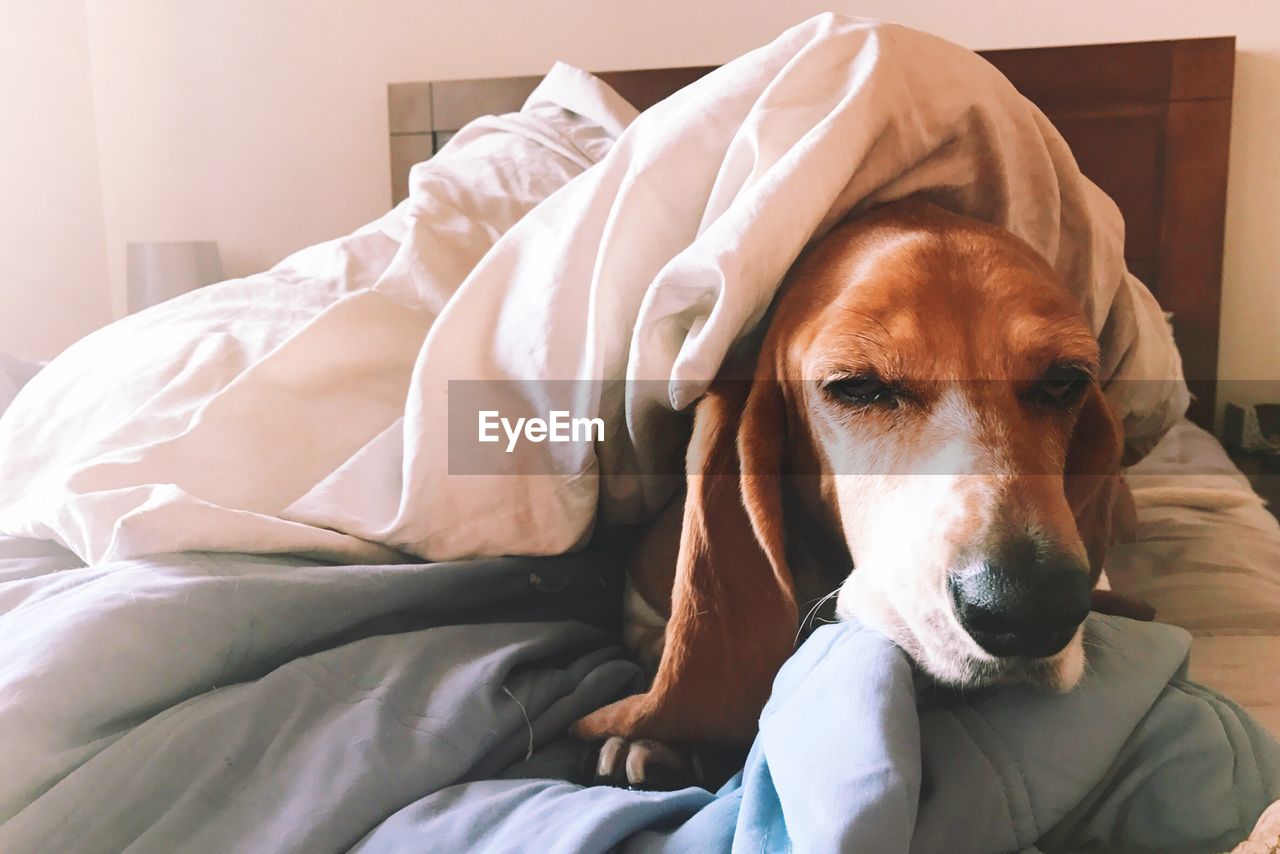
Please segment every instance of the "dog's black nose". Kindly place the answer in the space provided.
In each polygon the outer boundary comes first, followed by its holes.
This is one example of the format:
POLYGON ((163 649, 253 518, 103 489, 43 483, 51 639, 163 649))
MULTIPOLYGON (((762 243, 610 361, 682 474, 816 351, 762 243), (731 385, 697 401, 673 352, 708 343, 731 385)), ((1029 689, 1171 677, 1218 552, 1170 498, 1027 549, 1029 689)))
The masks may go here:
POLYGON ((985 562, 951 575, 948 580, 949 590, 960 624, 984 650, 997 657, 1021 656, 1034 658, 1051 656, 1064 648, 1090 610, 1090 586, 1087 571, 1073 558, 1064 556, 1056 559, 1035 559, 1013 563, 1002 561, 985 562))

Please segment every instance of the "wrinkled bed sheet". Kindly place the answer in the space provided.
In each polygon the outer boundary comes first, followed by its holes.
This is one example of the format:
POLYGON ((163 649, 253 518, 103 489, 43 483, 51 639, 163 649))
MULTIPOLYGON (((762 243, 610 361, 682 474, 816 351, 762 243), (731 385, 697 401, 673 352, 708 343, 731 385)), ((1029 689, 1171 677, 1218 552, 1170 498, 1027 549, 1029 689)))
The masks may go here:
MULTIPOLYGON (((1094 617, 1089 630, 1090 671, 1079 690, 1063 698, 1010 689, 990 696, 918 700, 909 663, 894 646, 854 624, 822 627, 782 671, 745 770, 719 792, 647 793, 577 785, 583 748, 564 736, 570 720, 641 685, 638 669, 618 650, 614 627, 594 625, 616 613, 618 555, 602 550, 571 556, 388 566, 332 566, 296 559, 197 553, 84 567, 71 554, 45 542, 4 540, 0 550, 0 851, 344 850, 749 851, 806 850, 953 852, 1115 850, 1168 852, 1230 850, 1280 791, 1280 750, 1236 705, 1185 677, 1186 632, 1167 626, 1094 617)), ((1188 425, 1178 427, 1134 477, 1145 537, 1111 573, 1117 589, 1142 590, 1196 630, 1192 676, 1236 693, 1262 715, 1275 707, 1275 688, 1260 685, 1257 655, 1277 642, 1231 619, 1230 602, 1269 595, 1277 564, 1266 563, 1280 539, 1240 477, 1225 467, 1215 487, 1194 486, 1220 449, 1207 435, 1188 425), (1216 583, 1199 573, 1238 579, 1220 612, 1193 607, 1216 583), (1251 642, 1254 657, 1224 668, 1214 644, 1251 642), (1189 496, 1159 492, 1171 488, 1215 490, 1191 513, 1189 496), (1234 540, 1252 523, 1254 545, 1240 552, 1234 540), (1176 569, 1176 585, 1156 577, 1176 569)))
POLYGON ((1186 628, 1194 637, 1191 676, 1231 696, 1259 719, 1272 733, 1280 737, 1280 524, 1211 435, 1185 420, 1171 430, 1152 453, 1128 475, 1139 511, 1137 543, 1117 547, 1108 557, 1108 573, 1113 589, 1144 600, 1157 607, 1158 619, 1186 628))

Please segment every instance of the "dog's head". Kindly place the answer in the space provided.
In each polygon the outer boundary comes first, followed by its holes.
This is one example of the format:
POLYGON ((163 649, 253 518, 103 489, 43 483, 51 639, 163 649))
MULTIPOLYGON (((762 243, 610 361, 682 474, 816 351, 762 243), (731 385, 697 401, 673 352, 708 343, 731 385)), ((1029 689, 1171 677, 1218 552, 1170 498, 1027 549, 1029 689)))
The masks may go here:
POLYGON ((838 595, 838 615, 854 615, 893 638, 936 680, 968 686, 1023 680, 1062 691, 1075 685, 1083 671, 1082 624, 1109 536, 1111 502, 1122 436, 1097 383, 1099 347, 1074 299, 1035 251, 1006 231, 921 205, 892 205, 836 228, 794 265, 771 320, 737 430, 744 502, 764 552, 784 575, 786 516, 821 516, 846 544, 854 568, 838 595))
POLYGON ((697 407, 687 457, 687 492, 661 660, 650 691, 614 703, 576 723, 575 733, 590 740, 616 734, 681 742, 748 741, 779 669, 794 647, 798 614, 792 559, 854 567, 839 590, 837 614, 856 615, 897 641, 927 672, 942 682, 970 686, 1022 680, 1063 691, 1074 685, 1083 672, 1082 624, 1110 534, 1123 437, 1097 383, 1098 345, 1074 300, 1035 251, 1005 231, 917 204, 896 204, 852 220, 821 239, 794 265, 773 310, 757 359, 728 363, 697 407))

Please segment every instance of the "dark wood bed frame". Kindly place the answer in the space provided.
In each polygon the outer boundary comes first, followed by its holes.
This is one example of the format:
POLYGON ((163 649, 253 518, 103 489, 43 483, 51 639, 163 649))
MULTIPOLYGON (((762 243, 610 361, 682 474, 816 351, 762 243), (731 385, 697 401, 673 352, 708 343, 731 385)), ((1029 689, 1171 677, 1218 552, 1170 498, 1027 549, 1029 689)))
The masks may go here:
MULTIPOLYGON (((1126 220, 1125 254, 1131 270, 1145 282, 1172 317, 1175 334, 1194 399, 1188 416, 1212 431, 1215 411, 1222 262, 1235 43, 1234 37, 991 51, 982 54, 1047 114, 1071 146, 1083 171, 1116 201, 1126 220)), ((540 77, 390 84, 388 91, 393 201, 399 201, 407 193, 407 174, 411 164, 430 158, 462 125, 481 115, 518 110, 540 77)), ((637 107, 643 110, 714 69, 710 66, 600 73, 601 78, 637 107)))

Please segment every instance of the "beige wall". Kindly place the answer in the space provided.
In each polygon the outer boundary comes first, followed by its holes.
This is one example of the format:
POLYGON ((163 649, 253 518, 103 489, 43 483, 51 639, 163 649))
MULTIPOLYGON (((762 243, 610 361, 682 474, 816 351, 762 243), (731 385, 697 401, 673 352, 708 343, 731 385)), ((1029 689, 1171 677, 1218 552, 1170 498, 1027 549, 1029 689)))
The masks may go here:
POLYGON ((84 4, 75 0, 0 0, 0 350, 30 358, 46 358, 111 318, 107 291, 104 286, 105 260, 102 208, 94 127, 84 4))
MULTIPOLYGON (((1258 378, 1280 376, 1280 337, 1270 329, 1280 320, 1280 252, 1272 235, 1280 224, 1280 172, 1273 141, 1280 137, 1280 4, 1274 0, 1078 0, 1072 3, 1025 0, 946 2, 939 0, 792 0, 699 0, 486 0, 482 2, 261 0, 89 0, 87 19, 111 299, 115 312, 122 310, 123 244, 140 239, 217 239, 229 276, 260 270, 298 247, 345 232, 379 214, 388 205, 385 88, 389 81, 534 73, 560 58, 594 69, 718 63, 769 39, 786 26, 825 9, 896 19, 978 48, 1235 34, 1240 38, 1223 318, 1222 376, 1258 378)), ((85 294, 101 285, 81 279, 85 294)))

